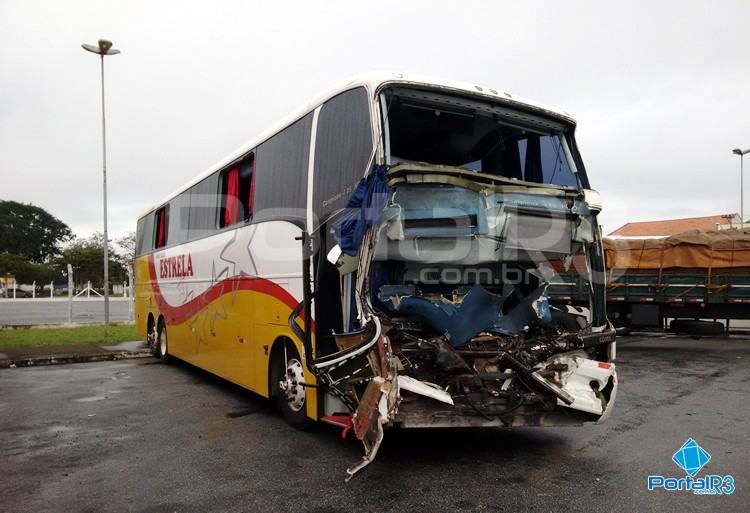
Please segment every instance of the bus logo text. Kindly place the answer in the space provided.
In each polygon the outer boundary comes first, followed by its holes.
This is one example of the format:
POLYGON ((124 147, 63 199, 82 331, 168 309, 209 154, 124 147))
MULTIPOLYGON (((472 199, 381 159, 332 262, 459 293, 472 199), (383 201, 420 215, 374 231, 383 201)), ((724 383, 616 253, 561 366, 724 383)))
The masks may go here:
POLYGON ((160 260, 160 278, 162 279, 186 277, 190 277, 194 276, 191 256, 188 252, 187 256, 185 254, 167 257, 160 260))

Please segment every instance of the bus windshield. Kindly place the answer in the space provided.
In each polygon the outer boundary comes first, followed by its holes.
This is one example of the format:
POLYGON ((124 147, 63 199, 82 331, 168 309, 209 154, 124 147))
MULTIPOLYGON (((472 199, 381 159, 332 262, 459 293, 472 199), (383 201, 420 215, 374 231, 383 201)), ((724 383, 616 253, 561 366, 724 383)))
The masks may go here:
POLYGON ((561 122, 506 108, 476 101, 466 97, 454 97, 429 91, 394 88, 385 91, 382 101, 387 121, 387 151, 392 165, 401 162, 417 162, 455 166, 478 172, 531 182, 581 188, 582 184, 568 144, 568 127, 561 122))

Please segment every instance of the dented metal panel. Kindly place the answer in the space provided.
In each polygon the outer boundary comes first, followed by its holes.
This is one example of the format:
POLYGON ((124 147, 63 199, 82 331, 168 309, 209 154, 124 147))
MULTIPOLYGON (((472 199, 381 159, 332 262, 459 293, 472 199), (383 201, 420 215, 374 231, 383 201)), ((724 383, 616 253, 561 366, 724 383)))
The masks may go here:
POLYGON ((541 169, 539 165, 558 165, 573 177, 578 172, 572 135, 563 123, 532 116, 508 124, 513 112, 493 107, 480 114, 497 116, 473 123, 484 134, 475 149, 471 147, 472 128, 433 95, 408 96, 408 102, 428 98, 433 104, 423 112, 411 113, 413 122, 448 112, 448 122, 465 131, 463 140, 446 139, 451 148, 418 147, 407 141, 389 146, 438 161, 441 157, 485 159, 460 166, 443 163, 403 162, 377 166, 380 187, 361 187, 355 202, 360 210, 343 214, 344 219, 368 220, 364 230, 347 232, 347 252, 333 246, 318 262, 338 270, 339 281, 315 291, 316 302, 338 293, 345 322, 337 333, 316 333, 318 338, 332 337, 335 349, 308 364, 330 401, 326 402, 327 421, 353 431, 364 447, 364 457, 347 470, 347 481, 374 460, 388 427, 550 426, 602 421, 610 415, 617 388, 614 354, 614 332, 601 308, 603 289, 597 283, 602 255, 596 215, 602 208, 595 196, 580 188, 581 180, 565 185, 542 182, 556 172, 555 168, 541 169), (575 268, 583 274, 591 293, 590 309, 573 309, 551 302, 545 291, 557 273, 575 268), (531 143, 542 134, 559 143, 557 161, 540 162, 545 156, 531 143), (512 158, 526 180, 503 168, 512 158), (499 143, 486 140, 497 135, 499 143))

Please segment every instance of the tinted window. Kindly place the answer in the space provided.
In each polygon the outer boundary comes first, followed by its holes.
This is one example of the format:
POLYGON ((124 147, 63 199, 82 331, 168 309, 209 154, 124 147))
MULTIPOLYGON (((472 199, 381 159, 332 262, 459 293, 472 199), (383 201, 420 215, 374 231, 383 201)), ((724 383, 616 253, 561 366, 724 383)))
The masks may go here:
POLYGON ((222 207, 219 216, 219 227, 231 226, 240 222, 249 220, 252 216, 254 204, 254 159, 252 154, 238 165, 226 170, 221 173, 221 203, 222 207))
POLYGON ((136 235, 136 255, 140 256, 141 255, 150 252, 152 249, 152 236, 154 228, 154 213, 152 212, 138 220, 136 235))
POLYGON ((276 218, 305 220, 305 212, 307 188, 307 174, 312 113, 296 122, 259 146, 256 154, 255 173, 256 171, 254 216, 254 220, 264 220, 276 218))
POLYGON ((188 240, 188 232, 190 212, 190 196, 188 190, 173 198, 169 203, 169 214, 168 218, 169 224, 168 228, 169 244, 178 244, 188 240))
POLYGON ((169 212, 168 205, 157 210, 155 214, 154 247, 156 249, 163 247, 168 243, 169 212))
POLYGON ((215 232, 217 228, 217 207, 219 204, 217 193, 218 182, 218 173, 214 173, 197 184, 190 189, 190 209, 189 232, 189 238, 192 239, 203 237, 211 234, 215 232))
POLYGON ((357 182, 364 176, 373 145, 369 104, 366 90, 360 87, 340 94, 325 103, 319 114, 316 138, 315 159, 315 183, 313 193, 313 210, 322 222, 332 213, 339 209, 344 208, 357 182))

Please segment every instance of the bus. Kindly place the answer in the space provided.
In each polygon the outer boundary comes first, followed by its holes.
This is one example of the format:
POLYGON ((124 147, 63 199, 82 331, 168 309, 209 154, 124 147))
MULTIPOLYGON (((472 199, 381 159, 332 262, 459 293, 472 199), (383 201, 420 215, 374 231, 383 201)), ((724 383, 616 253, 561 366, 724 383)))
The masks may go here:
POLYGON ((491 87, 389 73, 372 73, 356 77, 322 95, 212 167, 143 214, 136 225, 135 308, 137 331, 158 358, 182 360, 274 401, 290 424, 303 429, 318 420, 341 427, 344 436, 351 431, 364 447, 364 457, 347 469, 347 480, 373 460, 388 427, 561 426, 606 421, 616 398, 615 332, 606 315, 603 249, 597 217, 602 208, 600 197, 591 187, 574 135, 576 122, 569 114, 491 87), (583 278, 589 303, 583 307, 553 302, 547 293, 548 285, 574 267, 583 278))

